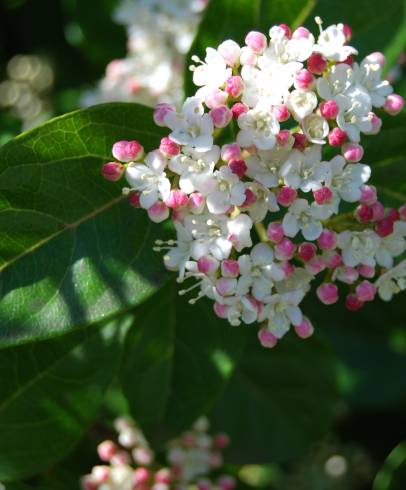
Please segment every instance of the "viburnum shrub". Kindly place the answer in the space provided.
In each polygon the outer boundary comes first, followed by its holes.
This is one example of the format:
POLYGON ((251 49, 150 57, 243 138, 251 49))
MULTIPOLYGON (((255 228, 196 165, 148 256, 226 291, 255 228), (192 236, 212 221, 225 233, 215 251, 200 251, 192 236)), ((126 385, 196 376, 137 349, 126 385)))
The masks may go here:
POLYGON ((225 41, 216 48, 207 48, 205 60, 192 56, 193 82, 198 87, 194 96, 187 98, 180 110, 166 103, 157 104, 154 114, 155 124, 170 129, 158 148, 145 155, 142 144, 137 141, 118 141, 113 147, 114 161, 103 165, 103 176, 113 182, 124 176, 129 185, 123 189, 132 206, 146 210, 150 219, 156 223, 171 219, 176 231, 176 239, 156 241, 155 251, 163 251, 166 269, 178 272, 178 283, 191 283, 179 291, 180 296, 196 289, 197 295, 188 301, 192 304, 204 296, 212 300, 215 314, 233 325, 259 323, 259 340, 264 347, 274 347, 292 326, 299 337, 307 339, 313 332, 312 322, 302 312, 300 304, 309 291, 311 283, 317 279, 316 297, 325 305, 335 304, 344 295, 346 308, 355 312, 378 295, 385 301, 406 287, 406 261, 394 262, 405 251, 406 207, 385 209, 378 198, 376 188, 370 184, 371 170, 361 142, 361 136, 373 136, 381 130, 382 121, 378 114, 383 111, 394 116, 402 110, 404 101, 381 76, 385 58, 379 51, 356 62, 357 50, 350 45, 352 29, 346 24, 332 25, 324 29, 320 18, 315 18, 321 32, 315 37, 305 26, 293 30, 283 24, 271 27, 268 38, 261 32, 248 32, 243 48, 232 40, 225 41))

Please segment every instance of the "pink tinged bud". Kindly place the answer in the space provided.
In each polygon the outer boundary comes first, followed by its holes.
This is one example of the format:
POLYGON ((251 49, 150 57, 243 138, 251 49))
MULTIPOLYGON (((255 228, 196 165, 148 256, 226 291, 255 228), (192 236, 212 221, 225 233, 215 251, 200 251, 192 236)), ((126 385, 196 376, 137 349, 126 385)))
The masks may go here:
POLYGON ((312 324, 308 318, 304 317, 303 316, 302 322, 298 325, 294 326, 295 331, 298 336, 303 339, 305 339, 311 336, 314 332, 314 328, 312 324))
POLYGON ((286 279, 296 270, 295 266, 290 262, 288 261, 284 261, 282 264, 282 269, 284 273, 286 279))
POLYGON ((219 264, 217 260, 210 256, 202 256, 202 257, 198 259, 197 263, 199 272, 200 272, 207 275, 213 274, 217 271, 219 264))
POLYGON ((280 189, 277 196, 277 202, 281 205, 287 207, 289 206, 296 200, 297 196, 297 191, 289 186, 285 186, 281 188, 280 189))
POLYGON ((277 337, 276 337, 266 328, 261 328, 258 333, 258 338, 262 346, 267 348, 271 348, 275 347, 278 341, 277 337))
POLYGON ((399 212, 400 218, 402 221, 406 221, 406 204, 404 205, 399 208, 399 212))
POLYGON ((377 201, 377 191, 375 186, 369 185, 363 185, 360 187, 361 193, 360 202, 363 204, 369 205, 369 206, 373 204, 377 201))
POLYGON ((102 442, 102 443, 98 445, 97 450, 99 458, 103 461, 109 462, 113 456, 117 453, 117 447, 116 445, 113 441, 107 440, 102 442))
POLYGON ((142 467, 138 467, 140 468, 135 469, 134 473, 135 481, 136 484, 143 484, 147 483, 151 475, 150 476, 150 471, 146 468, 142 467))
POLYGON ((347 143, 342 146, 341 151, 345 159, 349 162, 359 162, 362 158, 364 154, 364 150, 362 146, 358 144, 354 143, 347 143))
POLYGON ((230 440, 227 434, 223 433, 219 433, 214 436, 213 443, 215 448, 218 449, 224 449, 229 446, 230 440))
POLYGON ((212 490, 212 488, 211 484, 208 480, 202 479, 200 480, 198 480, 196 485, 197 485, 198 490, 212 490))
POLYGON ((321 250, 330 250, 335 248, 337 244, 337 235, 334 231, 328 230, 324 230, 321 234, 318 239, 318 244, 321 250))
POLYGON ((224 277, 220 278, 216 281, 216 289, 218 293, 222 296, 227 296, 231 295, 235 291, 236 285, 236 280, 233 278, 222 278, 224 277))
POLYGON ((139 208, 141 207, 140 202, 140 193, 138 192, 131 192, 128 197, 128 200, 130 205, 135 208, 139 208))
POLYGON ((223 277, 230 278, 234 278, 238 277, 239 273, 239 266, 238 262, 239 261, 226 259, 221 262, 221 272, 223 277))
POLYGON ((241 178, 244 176, 248 168, 244 160, 233 160, 229 162, 228 166, 234 174, 241 178))
POLYGON ((294 31, 292 35, 292 39, 307 39, 309 38, 311 34, 310 32, 307 28, 300 26, 294 31))
POLYGON ((338 289, 336 285, 332 283, 324 283, 317 288, 316 293, 319 299, 322 303, 326 305, 330 305, 335 303, 338 301, 339 297, 338 289))
POLYGON ((209 113, 213 121, 215 127, 219 128, 223 128, 227 126, 230 122, 233 116, 232 112, 227 106, 223 105, 224 106, 217 107, 211 110, 209 113))
POLYGON ((91 475, 92 480, 99 485, 100 485, 108 481, 110 477, 110 468, 107 466, 102 466, 101 465, 93 467, 91 475))
POLYGON ((306 69, 302 69, 295 73, 294 78, 294 85, 296 89, 305 90, 310 88, 313 84, 315 79, 312 73, 306 69))
POLYGON ((222 147, 221 152, 221 159, 227 162, 233 160, 239 160, 241 157, 241 150, 240 146, 234 143, 230 144, 226 144, 222 147))
POLYGON ((167 206, 162 201, 158 201, 150 207, 147 212, 149 217, 153 222, 157 223, 161 222, 165 220, 169 217, 169 210, 167 206))
POLYGON ((352 267, 346 266, 340 272, 339 276, 339 280, 347 284, 352 284, 356 281, 358 280, 359 276, 358 270, 352 267))
POLYGON ((174 112, 175 108, 170 104, 166 103, 160 103, 155 106, 153 117, 155 124, 162 127, 166 126, 165 122, 164 121, 166 115, 170 112, 174 112))
POLYGON ((342 264, 342 258, 339 252, 334 252, 332 253, 327 255, 324 259, 326 266, 330 269, 334 269, 338 267, 342 264))
POLYGON ((267 229, 267 233, 266 231, 267 236, 272 242, 277 243, 281 242, 281 241, 284 237, 284 232, 282 224, 277 222, 272 222, 268 225, 267 229))
POLYGON ((188 202, 188 198, 187 194, 183 191, 176 189, 172 190, 171 189, 169 196, 165 202, 165 205, 169 208, 175 209, 181 207, 186 206, 188 202))
POLYGON ((380 237, 384 237, 388 236, 392 234, 394 229, 394 225, 393 221, 389 218, 384 218, 376 223, 375 227, 375 231, 380 237))
POLYGON ((110 462, 114 465, 125 465, 129 463, 130 461, 130 457, 129 453, 123 450, 121 450, 116 453, 112 458, 110 462))
POLYGON ((274 117, 280 122, 282 122, 287 121, 290 117, 290 113, 287 106, 284 104, 280 104, 272 107, 271 112, 274 117))
POLYGON ((373 208, 365 204, 362 204, 356 208, 355 212, 355 216, 358 222, 363 223, 365 223, 373 220, 373 208))
POLYGON ((234 478, 230 476, 221 476, 218 482, 219 487, 223 490, 232 490, 235 488, 236 484, 236 482, 234 478))
POLYGON ((219 318, 226 319, 227 317, 227 313, 229 309, 229 307, 228 305, 224 305, 217 302, 215 302, 213 306, 214 311, 217 317, 218 316, 219 318))
POLYGON ((313 195, 315 200, 317 204, 321 205, 325 204, 330 203, 333 197, 333 193, 330 188, 326 187, 321 188, 313 191, 313 195))
POLYGON ((276 244, 275 248, 275 252, 276 256, 279 260, 290 260, 294 255, 296 248, 295 244, 289 239, 287 238, 283 238, 280 242, 276 244))
POLYGON ((375 285, 370 282, 366 280, 363 280, 356 288, 356 294, 358 299, 362 302, 366 302, 373 301, 375 297, 377 290, 375 285))
POLYGON ((240 59, 241 64, 244 65, 255 65, 258 59, 257 55, 251 48, 247 47, 243 47, 241 50, 240 59))
POLYGON ((316 256, 317 250, 317 248, 315 244, 308 242, 304 242, 299 246, 298 250, 298 254, 301 259, 305 262, 307 262, 316 256))
POLYGON ((363 306, 363 304, 358 298, 355 294, 348 294, 345 299, 345 307, 350 311, 356 311, 360 310, 363 306))
POLYGON ((81 479, 80 483, 83 490, 97 490, 99 486, 99 484, 93 481, 92 477, 90 476, 86 476, 81 479))
POLYGON ((213 452, 210 456, 210 465, 215 468, 221 466, 223 462, 223 460, 222 455, 218 452, 213 452))
POLYGON ((328 140, 330 145, 336 147, 343 145, 347 137, 346 133, 341 129, 337 127, 332 129, 328 136, 328 140))
POLYGON ((180 151, 180 148, 178 144, 173 141, 168 137, 165 137, 161 139, 159 150, 165 156, 169 158, 170 157, 178 155, 180 151))
POLYGON ((283 23, 278 26, 285 32, 285 36, 290 39, 292 35, 292 33, 290 27, 286 24, 283 23))
POLYGON ((125 169, 125 165, 124 167, 121 163, 115 162, 111 162, 104 164, 102 167, 102 175, 106 180, 113 181, 117 181, 123 176, 125 169))
POLYGON ((309 58, 307 61, 307 67, 308 69, 311 73, 321 75, 327 67, 327 62, 320 53, 313 53, 309 58))
POLYGON ((336 119, 337 116, 339 111, 339 107, 336 101, 332 99, 324 102, 321 102, 319 106, 321 115, 325 118, 328 119, 336 119))
POLYGON ((205 96, 205 102, 206 106, 210 109, 214 109, 218 107, 222 106, 226 104, 228 98, 228 94, 225 92, 219 89, 214 89, 205 96))
POLYGON ((384 218, 385 216, 385 209, 382 203, 378 201, 374 202, 371 207, 373 211, 373 221, 378 221, 384 218))
POLYGON ((277 141, 279 145, 284 146, 288 144, 290 139, 290 131, 288 130, 281 130, 276 136, 277 141))
POLYGON ((229 66, 233 66, 238 63, 240 56, 240 49, 239 45, 235 42, 231 40, 227 40, 222 43, 218 46, 218 51, 225 61, 229 66))
POLYGON ((266 49, 267 45, 267 39, 265 35, 263 33, 255 31, 250 31, 247 35, 245 39, 245 42, 248 47, 255 53, 260 54, 266 49))
POLYGON ((397 94, 390 94, 386 99, 385 103, 383 107, 386 112, 391 115, 394 116, 401 112, 404 106, 404 101, 403 97, 397 94))
POLYGON ((172 482, 172 476, 171 472, 169 468, 162 468, 155 473, 155 481, 156 483, 160 483, 168 485, 172 482))
POLYGON ((123 140, 115 143, 112 148, 112 152, 114 157, 118 160, 124 162, 136 161, 142 158, 144 154, 144 149, 142 145, 136 140, 130 141, 123 140))
POLYGON ((343 32, 346 38, 346 41, 349 42, 351 40, 352 36, 352 31, 351 27, 347 24, 344 24, 343 27, 343 32))
POLYGON ((299 150, 303 150, 306 146, 307 142, 306 136, 304 134, 298 133, 293 133, 292 135, 294 139, 293 149, 294 148, 299 150))
POLYGON ((250 189, 246 189, 245 192, 245 200, 243 204, 241 206, 242 208, 246 208, 254 204, 257 200, 257 198, 254 192, 250 189))
POLYGON ((375 275, 375 267, 362 264, 359 266, 358 267, 358 271, 361 276, 368 278, 373 278, 375 275))
POLYGON ((378 63, 382 68, 385 64, 386 60, 384 54, 380 52, 374 52, 370 54, 365 58, 371 63, 378 63))
POLYGON ((196 192, 189 195, 188 206, 190 210, 193 214, 199 214, 203 211, 205 204, 205 197, 200 193, 196 192))
POLYGON ((141 447, 137 448, 135 448, 132 453, 134 459, 137 464, 142 465, 147 465, 147 466, 151 464, 153 460, 153 456, 152 452, 148 449, 141 447))
POLYGON ((239 102, 233 105, 231 109, 233 116, 236 120, 242 114, 248 112, 249 109, 247 105, 243 103, 239 102))
POLYGON ((400 214, 398 210, 394 208, 390 208, 387 210, 386 217, 386 218, 392 220, 392 222, 394 222, 400 220, 400 214))
POLYGON ((311 259, 305 264, 306 269, 312 274, 314 275, 318 274, 326 268, 326 265, 324 259, 320 256, 316 256, 311 259))
POLYGON ((238 98, 242 93, 244 89, 244 83, 241 77, 239 76, 230 76, 226 81, 225 87, 225 91, 230 95, 235 98, 238 98))
POLYGON ((354 62, 354 59, 352 55, 349 55, 346 59, 340 62, 337 63, 340 64, 345 64, 349 66, 352 66, 354 62))

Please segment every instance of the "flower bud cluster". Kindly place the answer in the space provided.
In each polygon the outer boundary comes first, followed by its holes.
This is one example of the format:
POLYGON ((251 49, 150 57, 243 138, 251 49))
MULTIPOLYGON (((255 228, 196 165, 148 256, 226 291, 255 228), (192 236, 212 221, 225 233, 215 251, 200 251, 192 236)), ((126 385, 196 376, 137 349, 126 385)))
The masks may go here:
POLYGON ((93 467, 91 473, 83 477, 81 481, 83 490, 186 490, 190 485, 194 485, 200 490, 234 490, 235 484, 234 478, 225 474, 215 478, 211 477, 211 471, 219 470, 222 465, 222 452, 229 444, 228 436, 221 433, 213 436, 208 433, 209 424, 206 418, 199 419, 190 430, 168 444, 165 456, 166 463, 162 465, 157 461, 142 432, 131 420, 124 418, 116 419, 115 425, 119 434, 117 442, 109 440, 103 441, 98 447, 98 456, 104 464, 93 467))
POLYGON ((191 287, 180 289, 181 296, 196 288, 198 294, 188 302, 192 304, 202 297, 211 298, 216 315, 234 325, 260 323, 259 338, 263 346, 272 347, 292 328, 301 339, 314 333, 311 323, 299 306, 317 275, 325 278, 317 289, 317 297, 326 305, 335 304, 344 293, 345 305, 351 311, 358 310, 378 294, 385 300, 405 288, 405 266, 394 263, 406 249, 406 207, 386 209, 378 199, 376 188, 368 183, 371 176, 371 167, 361 161, 365 157, 360 136, 378 134, 383 123, 376 112, 383 111, 394 116, 402 110, 403 100, 381 76, 385 58, 381 53, 373 53, 359 62, 355 61, 356 49, 349 44, 351 33, 350 27, 339 23, 323 30, 321 19, 315 18, 321 30, 317 38, 302 26, 292 32, 287 25, 272 26, 268 38, 260 32, 249 32, 242 47, 230 39, 216 48, 207 48, 204 62, 194 55, 193 80, 198 88, 195 95, 187 99, 179 112, 170 104, 158 104, 154 113, 155 124, 170 129, 158 148, 145 155, 138 142, 117 142, 112 150, 117 162, 105 164, 103 175, 117 181, 123 174, 130 185, 124 190, 133 206, 145 209, 153 222, 172 219, 177 235, 176 240, 157 241, 155 249, 164 252, 165 267, 178 273, 178 282, 195 281, 191 287), (225 127, 235 138, 221 146, 215 143, 225 127), (355 207, 353 212, 342 212, 349 204, 355 207), (324 148, 329 149, 329 158, 322 157, 324 148))

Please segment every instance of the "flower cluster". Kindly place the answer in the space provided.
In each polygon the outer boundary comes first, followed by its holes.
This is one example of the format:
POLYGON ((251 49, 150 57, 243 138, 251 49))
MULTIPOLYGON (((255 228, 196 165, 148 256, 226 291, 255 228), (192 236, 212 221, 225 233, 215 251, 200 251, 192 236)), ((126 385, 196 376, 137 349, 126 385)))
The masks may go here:
POLYGON ((128 52, 126 58, 113 60, 107 66, 105 76, 100 82, 97 89, 88 91, 84 94, 82 103, 86 106, 101 102, 118 101, 127 101, 138 102, 152 106, 158 102, 166 101, 176 103, 181 102, 183 95, 183 78, 185 53, 189 50, 200 19, 200 14, 207 4, 207 0, 122 0, 114 13, 114 21, 126 27, 128 38, 127 46, 128 52))
POLYGON ((375 109, 395 116, 403 107, 403 100, 382 77, 384 55, 375 52, 359 62, 354 61, 357 50, 350 45, 351 28, 343 23, 323 29, 321 20, 316 18, 320 31, 317 39, 304 26, 292 31, 285 25, 271 27, 268 38, 260 32, 249 32, 242 47, 230 39, 216 48, 208 48, 204 62, 194 55, 192 70, 197 93, 185 101, 180 111, 165 103, 157 105, 153 116, 157 125, 169 128, 169 134, 161 140, 159 148, 146 154, 138 141, 119 141, 113 147, 114 162, 104 164, 103 175, 114 182, 124 175, 130 186, 124 189, 132 206, 144 208, 152 221, 160 222, 170 217, 178 234, 176 240, 156 241, 156 251, 164 251, 164 263, 169 270, 178 271, 178 282, 197 280, 192 286, 180 291, 182 295, 197 287, 198 295, 188 301, 192 304, 202 297, 213 299, 215 314, 234 325, 260 323, 259 338, 263 346, 272 347, 293 327, 299 337, 309 337, 314 329, 299 306, 317 275, 325 277, 317 290, 317 297, 328 306, 339 300, 339 286, 346 288, 345 305, 351 311, 358 310, 378 294, 385 300, 406 287, 406 263, 395 264, 405 250, 406 224, 406 205, 398 209, 386 209, 378 199, 375 186, 368 184, 371 174, 370 166, 362 162, 364 150, 360 143, 361 135, 374 135, 380 131, 382 122, 375 109), (216 144, 221 133, 235 136, 226 144, 216 144), (355 210, 347 213, 348 203, 355 204, 355 210), (322 149, 327 149, 328 158, 322 156, 322 149))
POLYGON ((110 440, 103 441, 98 447, 98 456, 105 464, 94 467, 89 475, 84 476, 81 481, 83 490, 185 490, 191 485, 196 486, 198 490, 233 490, 235 486, 234 478, 229 475, 222 475, 216 478, 209 477, 212 470, 218 470, 222 464, 222 451, 227 447, 229 440, 227 436, 221 433, 213 436, 208 434, 209 424, 206 418, 201 418, 193 425, 192 429, 169 443, 165 455, 166 465, 162 465, 157 462, 151 449, 142 433, 131 420, 121 418, 116 420, 115 427, 119 434, 117 443, 110 440))

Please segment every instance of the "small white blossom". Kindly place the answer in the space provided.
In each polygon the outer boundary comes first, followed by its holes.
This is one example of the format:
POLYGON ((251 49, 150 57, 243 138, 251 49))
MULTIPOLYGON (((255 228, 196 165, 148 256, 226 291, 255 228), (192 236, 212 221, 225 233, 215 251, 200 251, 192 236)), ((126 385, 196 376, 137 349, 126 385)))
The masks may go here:
MULTIPOLYGON (((195 85, 209 89, 215 89, 223 86, 228 78, 232 75, 232 70, 227 66, 225 61, 218 51, 212 48, 206 48, 206 54, 205 61, 193 69, 193 81, 195 85)), ((196 57, 191 57, 195 61, 200 62, 200 60, 196 57)), ((202 91, 197 94, 202 96, 202 91)))
POLYGON ((288 210, 283 219, 282 224, 285 235, 289 237, 295 237, 300 230, 306 240, 316 240, 320 235, 323 229, 321 222, 321 220, 326 219, 328 215, 325 208, 314 203, 310 205, 306 199, 299 198, 295 200, 288 210))
POLYGON ((264 308, 260 315, 259 321, 268 320, 268 328, 275 337, 282 338, 289 330, 291 325, 299 325, 303 318, 299 305, 305 294, 305 292, 301 290, 295 290, 280 294, 275 294, 266 299, 264 308))
POLYGON ((376 253, 376 260, 379 265, 388 269, 393 267, 393 258, 398 256, 402 254, 406 249, 406 222, 401 221, 397 221, 394 225, 394 229, 393 233, 381 239, 378 249, 376 253))
POLYGON ((285 185, 296 189, 300 189, 304 192, 308 192, 316 189, 321 186, 321 182, 325 180, 327 173, 327 166, 326 162, 321 163, 321 147, 318 145, 311 145, 303 151, 293 149, 280 169, 279 175, 283 178, 285 185))
POLYGON ((316 86, 317 84, 317 90, 321 98, 328 100, 332 99, 339 101, 338 96, 345 94, 348 89, 353 85, 355 77, 353 70, 348 64, 338 64, 330 67, 325 75, 317 79, 316 86))
POLYGON ((354 63, 355 80, 368 91, 373 106, 379 108, 383 106, 387 96, 393 92, 393 89, 387 80, 382 80, 382 68, 380 64, 372 61, 367 56, 359 65, 354 63))
POLYGON ((378 293, 382 300, 386 301, 390 301, 394 294, 398 294, 402 291, 406 290, 406 260, 403 260, 397 265, 383 274, 379 277, 375 284, 378 290, 378 293))
POLYGON ((230 168, 226 166, 223 166, 213 174, 213 187, 207 195, 207 207, 209 211, 214 214, 222 214, 228 211, 232 205, 239 206, 243 204, 245 200, 245 187, 244 183, 240 181, 239 177, 232 172, 230 168))
POLYGON ((247 112, 240 115, 238 119, 238 124, 240 130, 237 136, 237 143, 243 147, 248 147, 254 145, 261 150, 267 150, 271 149, 275 146, 276 140, 275 135, 279 133, 280 128, 279 123, 271 113, 270 106, 259 102, 257 106, 247 112))
POLYGON ((340 62, 346 60, 349 56, 358 54, 358 52, 355 48, 346 45, 346 38, 343 24, 338 24, 336 25, 332 25, 328 27, 320 33, 317 42, 314 46, 314 52, 322 54, 327 59, 331 61, 340 62))
POLYGON ((369 266, 375 266, 376 261, 375 256, 380 244, 380 238, 373 230, 364 230, 360 232, 356 231, 344 231, 339 234, 337 240, 337 245, 342 251, 342 258, 345 265, 350 267, 354 267, 361 264, 369 266))
POLYGON ((287 102, 288 107, 293 114, 296 119, 301 120, 310 115, 314 110, 316 108, 318 103, 316 95, 313 91, 295 90, 291 92, 287 102))

